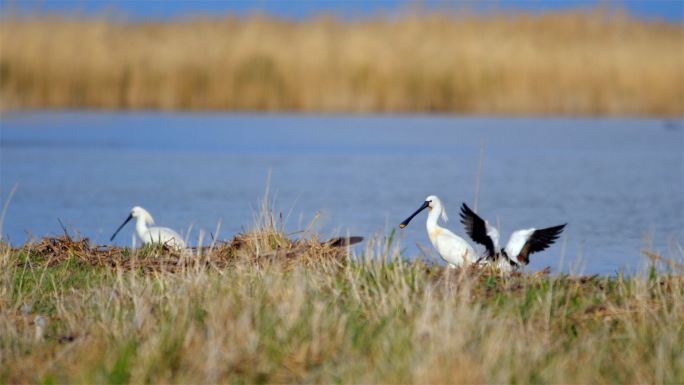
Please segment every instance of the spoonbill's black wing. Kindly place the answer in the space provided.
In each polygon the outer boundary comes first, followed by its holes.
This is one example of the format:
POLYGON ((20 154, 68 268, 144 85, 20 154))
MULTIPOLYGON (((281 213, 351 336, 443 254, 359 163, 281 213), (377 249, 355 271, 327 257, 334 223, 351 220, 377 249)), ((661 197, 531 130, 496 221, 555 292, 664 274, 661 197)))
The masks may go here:
POLYGON ((490 258, 494 258, 497 252, 499 240, 499 234, 497 229, 489 225, 487 221, 483 220, 464 203, 463 202, 461 209, 460 218, 461 216, 461 222, 464 226, 467 233, 473 241, 484 246, 486 250, 486 256, 490 258))
POLYGON ((513 260, 523 264, 529 264, 529 255, 536 252, 543 251, 555 242, 567 224, 541 229, 537 229, 519 230, 513 233, 505 249, 507 256, 513 260))

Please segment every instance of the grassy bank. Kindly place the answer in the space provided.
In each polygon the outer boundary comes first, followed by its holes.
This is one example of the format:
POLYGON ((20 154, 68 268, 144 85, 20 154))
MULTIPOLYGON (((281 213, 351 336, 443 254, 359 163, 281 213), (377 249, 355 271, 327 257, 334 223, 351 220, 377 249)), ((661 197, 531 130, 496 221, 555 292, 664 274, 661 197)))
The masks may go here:
POLYGON ((294 22, 263 17, 203 19, 165 23, 55 17, 16 18, 4 17, 0 22, 0 100, 2 108, 62 108, 199 109, 328 112, 446 112, 490 114, 581 114, 681 116, 684 112, 684 26, 635 20, 619 13, 600 10, 537 15, 503 15, 451 17, 437 14, 417 15, 357 21, 343 21, 328 17, 294 22))
POLYGON ((363 383, 677 383, 684 381, 684 282, 681 276, 589 277, 550 276, 542 272, 503 277, 476 271, 456 271, 400 259, 397 242, 378 236, 359 247, 360 256, 351 257, 346 250, 310 239, 293 242, 277 231, 266 228, 209 248, 180 254, 155 246, 134 250, 92 244, 66 235, 16 247, 0 243, 0 383, 272 383, 276 382, 363 383))

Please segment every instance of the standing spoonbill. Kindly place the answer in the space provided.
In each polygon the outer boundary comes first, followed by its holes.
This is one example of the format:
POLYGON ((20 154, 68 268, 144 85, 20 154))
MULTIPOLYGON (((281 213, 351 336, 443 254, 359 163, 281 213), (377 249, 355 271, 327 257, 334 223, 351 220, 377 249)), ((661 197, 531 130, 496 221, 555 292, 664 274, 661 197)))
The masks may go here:
POLYGON ((554 243, 567 224, 541 229, 529 228, 531 229, 518 230, 512 233, 508 242, 504 249, 500 249, 499 242, 499 231, 471 210, 464 202, 460 212, 461 220, 467 233, 473 241, 484 246, 486 250, 484 257, 487 264, 493 265, 504 271, 510 271, 528 263, 530 254, 544 250, 554 243))
POLYGON ((130 214, 120 227, 115 232, 110 239, 111 242, 121 229, 133 218, 137 218, 136 227, 136 232, 144 244, 153 243, 160 243, 178 250, 184 249, 186 246, 180 235, 172 229, 164 227, 147 227, 148 224, 153 225, 154 221, 151 215, 144 209, 138 206, 137 206, 132 209, 130 214))
POLYGON ((430 210, 427 219, 427 229, 430 240, 434 247, 451 268, 459 267, 465 264, 469 264, 479 262, 474 250, 464 239, 456 235, 447 229, 441 227, 437 224, 440 215, 445 223, 448 219, 445 209, 440 200, 437 196, 432 195, 427 197, 422 206, 415 212, 400 224, 400 228, 404 228, 417 214, 427 208, 430 210))

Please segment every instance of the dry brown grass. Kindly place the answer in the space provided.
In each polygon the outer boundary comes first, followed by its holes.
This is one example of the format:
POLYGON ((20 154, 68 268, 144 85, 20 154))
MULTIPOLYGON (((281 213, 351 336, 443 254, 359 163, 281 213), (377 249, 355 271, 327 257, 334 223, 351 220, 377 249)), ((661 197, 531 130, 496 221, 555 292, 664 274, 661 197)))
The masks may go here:
MULTIPOLYGON (((226 241, 213 241, 210 247, 177 251, 157 244, 135 249, 91 244, 87 238, 67 234, 38 240, 16 247, 0 242, 0 382, 5 383, 332 383, 634 383, 679 383, 684 377, 683 339, 684 279, 674 274, 658 275, 653 268, 649 277, 550 276, 548 270, 532 274, 521 272, 504 277, 481 269, 450 269, 401 258, 401 245, 392 234, 368 239, 361 255, 349 252, 341 239, 322 242, 308 229, 295 240, 283 232, 282 220, 270 208, 266 193, 252 230, 226 241)), ((666 261, 661 256, 647 254, 658 263, 666 261)))
MULTIPOLYGON (((684 377, 684 354, 682 350, 684 302, 684 281, 681 276, 591 277, 549 276, 546 272, 502 277, 477 271, 444 269, 398 259, 399 245, 378 237, 368 241, 365 257, 340 259, 316 253, 291 257, 283 253, 261 260, 256 249, 282 242, 263 234, 250 234, 241 252, 223 254, 235 240, 205 254, 194 251, 195 265, 169 264, 159 269, 160 262, 182 259, 173 250, 147 247, 135 250, 89 245, 88 240, 61 236, 13 248, 0 242, 0 383, 283 383, 680 383, 684 377), (128 269, 133 254, 139 268, 128 269), (218 264, 203 263, 203 255, 218 264), (106 260, 125 261, 107 265, 106 260), (38 320, 46 321, 44 331, 38 320)), ((313 241, 308 251, 324 251, 328 246, 313 241)))
POLYGON ((490 114, 584 114, 677 116, 684 114, 684 26, 634 20, 619 13, 601 10, 540 15, 502 15, 454 17, 436 14, 416 15, 358 21, 342 21, 327 17, 295 22, 270 19, 265 17, 204 19, 166 23, 49 17, 22 19, 4 18, 0 23, 0 100, 3 108, 94 108, 252 110, 322 112, 448 112, 490 114))
POLYGON ((162 272, 175 273, 209 269, 215 271, 220 271, 236 264, 251 264, 278 263, 281 268, 289 270, 296 266, 307 266, 325 264, 331 264, 341 267, 348 254, 346 246, 362 241, 363 237, 337 237, 322 242, 315 236, 302 240, 292 240, 281 233, 252 233, 235 235, 231 241, 220 241, 214 246, 188 249, 182 251, 163 245, 147 245, 140 253, 129 249, 111 245, 91 245, 88 238, 76 239, 67 234, 55 237, 44 237, 38 242, 27 244, 8 252, 34 255, 37 261, 27 261, 27 268, 49 268, 73 261, 96 267, 138 271, 145 273, 158 273, 162 272))

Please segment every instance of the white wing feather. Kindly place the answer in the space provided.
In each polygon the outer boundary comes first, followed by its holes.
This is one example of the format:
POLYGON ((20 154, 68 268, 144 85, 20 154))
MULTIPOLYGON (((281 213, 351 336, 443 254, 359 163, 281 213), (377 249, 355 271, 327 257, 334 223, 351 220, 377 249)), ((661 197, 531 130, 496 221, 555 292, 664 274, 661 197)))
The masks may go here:
POLYGON ((486 233, 488 237, 492 240, 494 247, 495 252, 498 253, 499 251, 499 242, 500 238, 498 230, 494 227, 492 226, 485 220, 486 229, 486 233))
POLYGON ((513 259, 517 257, 529 239, 536 229, 534 228, 530 228, 532 229, 520 230, 513 232, 505 248, 505 251, 509 258, 513 259))

